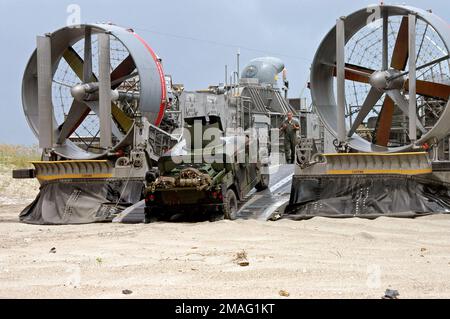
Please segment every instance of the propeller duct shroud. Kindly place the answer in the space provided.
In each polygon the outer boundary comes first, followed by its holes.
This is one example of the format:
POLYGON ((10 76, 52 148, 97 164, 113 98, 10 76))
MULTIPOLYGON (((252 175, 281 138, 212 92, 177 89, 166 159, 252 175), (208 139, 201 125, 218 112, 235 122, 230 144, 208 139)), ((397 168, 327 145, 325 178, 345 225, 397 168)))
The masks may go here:
POLYGON ((50 40, 50 47, 43 37, 38 37, 38 48, 32 55, 28 63, 23 77, 22 94, 23 107, 29 125, 40 141, 41 146, 51 148, 63 158, 85 160, 102 158, 112 150, 131 145, 134 125, 134 114, 140 113, 152 124, 159 126, 164 116, 166 99, 166 88, 164 74, 160 61, 148 44, 132 30, 109 24, 89 24, 66 27, 47 35, 50 40), (55 75, 69 73, 76 79, 68 83, 62 83, 55 75), (65 88, 68 96, 58 98, 55 86, 65 88), (81 129, 88 120, 98 125, 85 130, 81 129), (57 109, 55 101, 67 105, 63 111, 57 109), (121 57, 117 59, 117 49, 120 45, 121 57), (52 73, 45 68, 49 61, 52 73), (63 63, 67 69, 61 70, 63 63), (112 121, 109 129, 109 117, 112 121), (111 108, 104 106, 108 106, 111 99, 111 108), (111 114, 104 114, 104 109, 111 114), (52 101, 49 106, 49 95, 52 101), (106 128, 100 127, 101 122, 106 128), (49 89, 49 80, 52 85, 49 89), (127 105, 127 110, 122 105, 127 105))
MULTIPOLYGON (((415 37, 416 49, 416 96, 411 98, 439 101, 442 110, 431 123, 425 120, 418 104, 416 125, 417 129, 416 145, 421 145, 427 142, 440 140, 448 134, 450 129, 450 107, 449 103, 450 87, 448 80, 450 73, 449 51, 450 45, 450 29, 447 22, 430 12, 408 6, 394 5, 384 5, 365 8, 344 17, 345 28, 345 62, 346 132, 347 140, 351 148, 361 152, 400 152, 410 150, 413 146, 409 137, 401 144, 392 143, 390 136, 394 129, 393 120, 402 116, 408 118, 410 69, 408 68, 410 59, 408 48, 410 37, 415 37), (369 116, 378 118, 372 138, 363 137, 356 132, 369 116), (350 94, 355 94, 360 87, 365 87, 364 93, 352 106, 358 109, 354 113, 350 107, 350 94), (408 24, 411 14, 415 16, 416 30, 412 32, 408 24), (349 62, 349 56, 353 56, 358 44, 360 57, 349 62), (438 69, 441 68, 441 81, 435 78, 438 69), (368 57, 377 61, 370 65, 368 57), (361 32, 365 32, 365 39, 360 36, 361 32)), ((311 69, 311 81, 310 85, 313 104, 326 127, 334 136, 338 137, 338 108, 336 100, 337 77, 336 55, 337 49, 336 26, 325 36, 317 51, 311 69)), ((404 123, 408 128, 408 119, 404 123)))

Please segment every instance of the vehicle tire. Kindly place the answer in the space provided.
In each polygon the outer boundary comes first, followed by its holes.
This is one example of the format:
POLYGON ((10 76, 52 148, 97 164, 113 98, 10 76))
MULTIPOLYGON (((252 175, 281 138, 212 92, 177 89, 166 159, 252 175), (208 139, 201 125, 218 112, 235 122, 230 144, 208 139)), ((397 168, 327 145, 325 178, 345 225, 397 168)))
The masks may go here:
POLYGON ((224 215, 219 212, 210 212, 209 219, 210 222, 216 222, 224 220, 224 215))
POLYGON ((261 174, 261 179, 260 181, 255 187, 258 192, 265 190, 269 187, 270 179, 270 175, 266 174, 261 174))
POLYGON ((145 207, 144 212, 145 212, 144 223, 144 224, 148 224, 156 222, 159 220, 158 216, 157 216, 155 211, 154 211, 149 207, 145 207))
POLYGON ((224 202, 223 206, 224 218, 230 220, 234 220, 237 218, 238 206, 238 200, 235 192, 231 189, 229 189, 226 194, 226 195, 223 200, 224 202))

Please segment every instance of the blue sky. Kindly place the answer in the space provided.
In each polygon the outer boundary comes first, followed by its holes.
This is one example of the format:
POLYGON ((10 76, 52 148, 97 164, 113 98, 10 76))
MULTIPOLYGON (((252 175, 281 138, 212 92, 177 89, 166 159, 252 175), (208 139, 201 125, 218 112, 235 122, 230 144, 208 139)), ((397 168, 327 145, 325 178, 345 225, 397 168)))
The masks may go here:
MULTIPOLYGON (((0 101, 0 143, 23 144, 35 144, 37 140, 29 128, 22 110, 21 95, 21 85, 24 68, 35 47, 35 36, 53 31, 65 25, 68 17, 67 8, 69 4, 81 5, 81 23, 109 21, 122 26, 131 27, 144 38, 163 59, 165 72, 172 75, 176 83, 184 83, 187 89, 199 89, 224 81, 224 65, 235 66, 235 53, 240 47, 242 66, 247 61, 258 56, 271 55, 279 57, 285 62, 291 84, 290 97, 298 97, 303 90, 306 97, 309 91, 303 89, 308 78, 310 63, 321 40, 333 25, 337 17, 350 13, 377 1, 321 0, 312 1, 264 0, 152 0, 148 1, 84 0, 39 0, 35 1, 13 0, 0 0, 0 29, 1 57, 0 61, 2 97, 0 101)), ((445 20, 450 21, 450 9, 447 1, 441 0, 434 1, 412 0, 406 4, 426 9, 431 9, 445 20)))

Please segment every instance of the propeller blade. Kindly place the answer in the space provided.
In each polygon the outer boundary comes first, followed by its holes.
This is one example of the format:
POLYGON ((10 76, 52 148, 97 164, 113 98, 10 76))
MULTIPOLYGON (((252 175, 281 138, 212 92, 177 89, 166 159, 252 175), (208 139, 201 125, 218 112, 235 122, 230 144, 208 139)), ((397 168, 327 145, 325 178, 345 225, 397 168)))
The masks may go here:
POLYGON ((74 47, 70 47, 64 52, 63 57, 70 67, 78 77, 82 82, 83 80, 83 72, 84 66, 83 60, 73 48, 74 47))
POLYGON ((61 126, 59 136, 57 142, 59 144, 63 144, 65 140, 71 136, 81 124, 84 120, 89 114, 91 110, 89 106, 85 104, 74 99, 73 103, 66 118, 64 122, 61 126))
MULTIPOLYGON (((111 115, 112 112, 110 112, 108 117, 111 129, 111 133, 120 140, 124 137, 124 135, 120 130, 115 121, 112 120, 111 115)), ((88 101, 90 102, 85 102, 93 112, 97 114, 100 118, 100 111, 101 113, 100 107, 100 103, 96 101, 88 101)), ((122 112, 118 107, 117 109, 121 112, 122 112)), ((114 105, 112 102, 110 106, 114 105)), ((100 137, 101 139, 101 134, 100 137)))
MULTIPOLYGON (((416 93, 426 97, 440 99, 447 101, 450 95, 450 86, 445 84, 425 81, 421 80, 416 80, 416 93)), ((405 91, 409 89, 409 79, 405 83, 404 87, 405 91)))
POLYGON ((136 68, 136 66, 133 59, 130 54, 129 56, 121 62, 111 74, 111 82, 113 83, 112 88, 113 90, 117 88, 121 85, 123 81, 119 81, 117 84, 117 81, 123 78, 126 79, 126 77, 132 73, 136 68))
POLYGON ((374 143, 378 145, 387 147, 390 137, 391 130, 394 111, 394 103, 390 97, 387 94, 386 96, 377 121, 374 143))
MULTIPOLYGON (((112 115, 113 117, 122 129, 124 132, 128 132, 134 124, 134 120, 129 117, 114 103, 112 103, 111 106, 112 115)), ((114 129, 113 132, 114 134, 114 129)))
POLYGON ((398 33, 395 45, 391 62, 391 67, 397 70, 405 70, 409 56, 408 52, 408 48, 409 28, 408 16, 404 16, 402 20, 398 33))
MULTIPOLYGON (((71 136, 81 124, 91 111, 91 110, 98 115, 99 109, 97 102, 87 102, 83 103, 75 100, 74 101, 64 123, 60 127, 60 132, 57 143, 59 144, 63 144, 65 140, 71 136)), ((133 120, 128 117, 115 103, 111 103, 112 110, 112 114, 114 118, 122 129, 126 132, 130 130, 133 125, 133 120)), ((120 139, 124 137, 124 136, 119 128, 115 123, 112 123, 112 131, 113 135, 120 139)))
MULTIPOLYGON (((409 114, 409 104, 408 102, 402 94, 397 90, 390 90, 386 92, 389 96, 405 115, 408 116, 409 114)), ((420 119, 416 119, 416 125, 422 133, 426 133, 426 130, 422 124, 419 120, 420 119)))
MULTIPOLYGON (((345 66, 345 79, 357 82, 364 83, 369 83, 369 79, 372 73, 376 72, 375 71, 364 67, 346 63, 345 66)), ((334 68, 333 71, 333 76, 336 76, 336 68, 334 68)))
POLYGON ((375 88, 371 88, 353 124, 351 128, 348 133, 348 137, 351 137, 356 131, 373 108, 382 96, 383 94, 384 93, 375 88))
POLYGON ((111 84, 110 61, 110 38, 109 34, 101 33, 98 35, 99 55, 99 110, 100 126, 100 147, 108 149, 112 147, 111 104, 111 84))
MULTIPOLYGON (((63 57, 73 71, 83 83, 91 82, 96 82, 97 80, 96 76, 92 72, 92 55, 91 32, 90 28, 86 28, 85 35, 85 49, 84 56, 86 64, 73 47, 70 47, 64 52, 63 57), (88 78, 87 74, 91 74, 92 75, 88 78)), ((67 117, 63 124, 60 127, 60 133, 57 142, 59 144, 63 144, 65 140, 71 136, 81 124, 90 112, 90 108, 86 104, 74 100, 67 117)))
POLYGON ((83 82, 85 83, 89 83, 92 79, 93 78, 92 71, 92 52, 91 33, 91 29, 90 27, 86 27, 85 31, 84 46, 84 53, 83 74, 83 82))
POLYGON ((39 146, 44 149, 53 147, 53 119, 54 121, 52 98, 52 71, 51 56, 52 52, 51 47, 51 38, 47 36, 39 36, 37 39, 37 71, 38 93, 39 136, 39 146))
MULTIPOLYGON (((84 74, 88 74, 89 71, 85 72, 85 64, 83 60, 79 55, 73 48, 74 47, 70 47, 64 52, 63 57, 71 68, 79 78, 79 79, 84 81, 84 74)), ((113 116, 122 129, 122 130, 126 132, 130 129, 133 124, 133 120, 128 117, 124 112, 113 103, 111 103, 112 113, 113 116)), ((131 69, 130 63, 130 59, 126 58, 121 64, 122 66, 121 68, 119 64, 118 71, 115 73, 118 74, 119 70, 124 70, 126 64, 131 69), (125 60, 129 60, 126 63, 125 60)), ((92 63, 91 66, 91 77, 88 82, 98 82, 97 77, 92 72, 92 63)), ((83 121, 89 113, 87 109, 79 119, 80 123, 79 122, 78 127, 83 121)), ((89 56, 86 52, 89 51, 89 44, 87 44, 92 42, 85 39, 85 43, 88 47, 87 49, 85 46, 85 60, 87 55, 89 56)), ((76 129, 76 127, 71 133, 71 129, 68 130, 70 133, 66 138, 70 137, 76 129)), ((85 36, 89 37, 90 32, 86 32, 85 36)), ((72 128, 72 124, 67 124, 68 128, 72 128)), ((59 142, 62 142, 61 138, 57 138, 59 142)), ((88 66, 86 66, 86 70, 88 70, 88 66)), ((120 84, 116 84, 118 88, 120 84)), ((64 127, 65 123, 64 124, 60 127, 64 127)), ((118 129, 116 133, 120 132, 118 129)), ((134 67, 131 72, 136 68, 134 67)), ((92 60, 92 53, 91 55, 90 55, 92 60)), ((68 117, 69 119, 70 110, 68 117)), ((60 137, 64 135, 60 135, 60 137)))

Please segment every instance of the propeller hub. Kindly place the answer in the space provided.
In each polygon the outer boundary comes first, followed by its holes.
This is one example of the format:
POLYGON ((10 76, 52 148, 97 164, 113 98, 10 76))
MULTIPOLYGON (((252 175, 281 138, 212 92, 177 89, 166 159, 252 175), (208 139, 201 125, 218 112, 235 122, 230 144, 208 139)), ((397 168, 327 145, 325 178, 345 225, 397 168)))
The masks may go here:
POLYGON ((87 94, 86 90, 85 85, 81 84, 78 84, 71 88, 71 94, 74 99, 78 101, 83 101, 85 98, 87 94))
POLYGON ((86 101, 91 101, 98 100, 98 94, 99 84, 97 83, 88 83, 84 84, 78 84, 71 88, 71 94, 74 99, 81 102, 86 101))
MULTIPOLYGON (((99 87, 98 83, 88 83, 86 84, 77 84, 71 88, 71 94, 74 99, 80 102, 98 101, 99 97, 98 91, 99 87)), ((111 90, 111 100, 116 101, 120 99, 120 95, 119 91, 115 90, 111 90)), ((131 94, 128 94, 127 97, 131 94)))
POLYGON ((381 71, 377 71, 373 73, 370 77, 369 81, 371 86, 381 91, 385 91, 395 89, 402 89, 404 82, 404 76, 397 76, 401 73, 396 70, 391 69, 389 70, 381 71))

